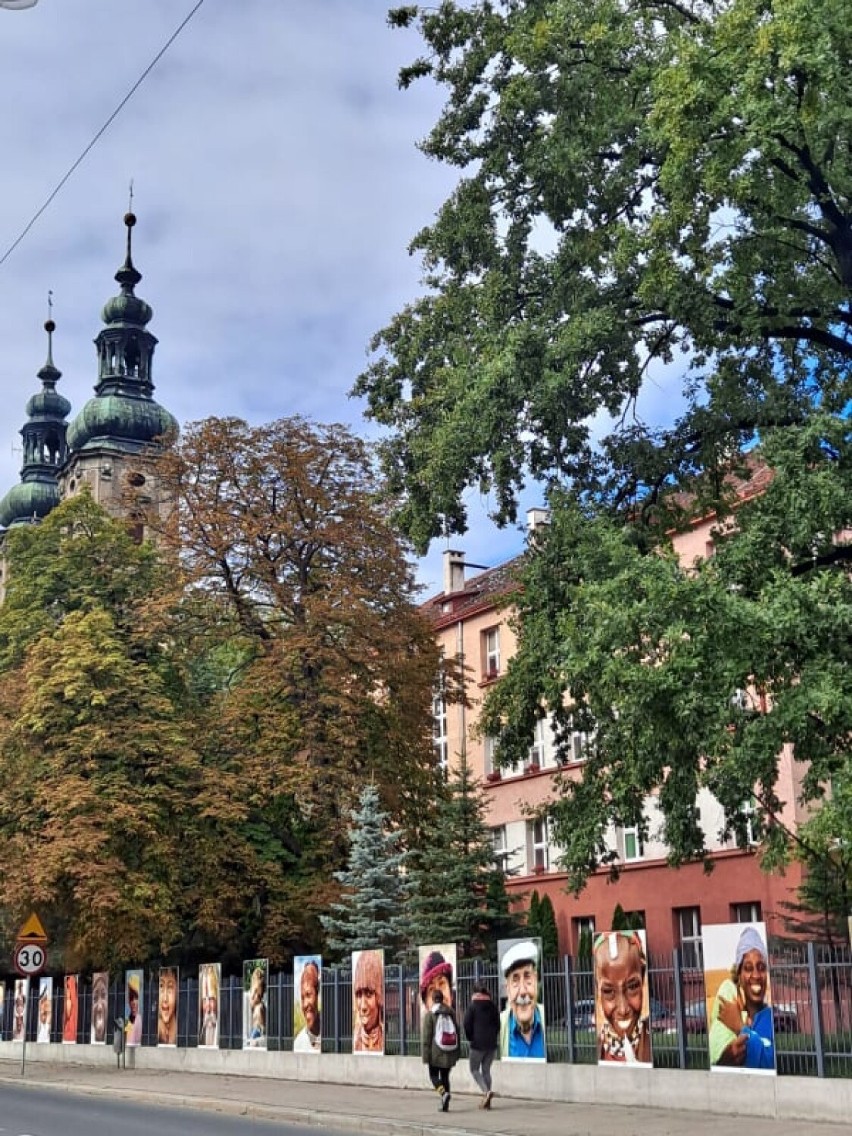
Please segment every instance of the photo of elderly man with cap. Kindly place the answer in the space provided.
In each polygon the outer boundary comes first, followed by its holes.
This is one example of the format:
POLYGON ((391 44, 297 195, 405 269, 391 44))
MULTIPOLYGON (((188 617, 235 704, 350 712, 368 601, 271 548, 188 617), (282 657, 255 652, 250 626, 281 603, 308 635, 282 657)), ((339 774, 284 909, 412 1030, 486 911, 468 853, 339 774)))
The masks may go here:
POLYGON ((509 1059, 546 1059, 544 1009, 539 1000, 539 969, 541 957, 541 939, 526 938, 498 941, 499 966, 505 982, 506 1008, 501 1012, 500 1031, 500 1056, 509 1059))

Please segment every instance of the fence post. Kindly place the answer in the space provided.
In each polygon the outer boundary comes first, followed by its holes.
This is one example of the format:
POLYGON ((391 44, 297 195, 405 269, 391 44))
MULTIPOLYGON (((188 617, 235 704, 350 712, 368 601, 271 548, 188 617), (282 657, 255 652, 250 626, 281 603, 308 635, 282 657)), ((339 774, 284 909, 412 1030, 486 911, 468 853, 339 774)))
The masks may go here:
POLYGON ((812 1014, 812 1023, 816 1057, 817 1077, 825 1078, 825 1053, 822 1018, 822 1011, 818 973, 817 969, 815 945, 813 941, 807 941, 807 950, 808 976, 812 1014))
POLYGON ((400 1056, 406 1056, 405 999, 405 991, 404 970, 403 963, 398 964, 398 1005, 400 1048, 400 1056))
POLYGON ((334 1022, 333 1052, 337 1053, 341 1053, 340 1040, 341 1035, 340 1022, 341 1009, 340 990, 340 975, 339 966, 334 966, 333 971, 334 1007, 335 1007, 334 1022))
POLYGON ((563 958, 563 969, 564 997, 567 1051, 567 1062, 573 1064, 575 1060, 574 1016, 573 1012, 574 1004, 572 980, 573 967, 571 957, 566 954, 563 958))
POLYGON ((682 983, 682 957, 680 948, 673 948, 673 967, 675 1006, 675 1015, 678 1026, 677 1037, 678 1063, 680 1068, 685 1070, 687 1066, 687 1035, 682 983))

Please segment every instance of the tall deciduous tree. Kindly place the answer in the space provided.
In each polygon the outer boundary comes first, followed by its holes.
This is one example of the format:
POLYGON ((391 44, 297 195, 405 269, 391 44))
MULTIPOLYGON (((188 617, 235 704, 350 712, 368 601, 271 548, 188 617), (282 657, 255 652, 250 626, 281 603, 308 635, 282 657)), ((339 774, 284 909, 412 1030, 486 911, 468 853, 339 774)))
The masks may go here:
POLYGON ((43 912, 54 942, 69 964, 103 965, 154 958, 184 942, 194 892, 183 847, 195 848, 195 805, 200 787, 198 756, 188 737, 182 706, 175 701, 159 634, 139 616, 150 591, 162 585, 166 572, 150 548, 138 545, 85 494, 61 505, 42 524, 10 531, 6 537, 7 591, 0 613, 0 854, 5 870, 4 903, 19 914, 34 905, 43 912))
POLYGON ((502 728, 506 752, 519 753, 544 705, 554 711, 562 740, 573 727, 596 731, 580 781, 568 782, 554 811, 555 835, 577 888, 606 855, 606 824, 643 824, 643 802, 656 793, 673 863, 705 854, 695 792, 705 785, 723 802, 726 833, 744 829, 743 801, 757 797, 760 829, 774 860, 785 841, 777 756, 787 746, 807 765, 802 797, 816 802, 832 779, 848 775, 852 699, 847 677, 848 574, 852 454, 848 425, 852 355, 852 70, 852 30, 841 0, 648 0, 450 0, 436 8, 409 4, 391 12, 391 23, 419 27, 426 50, 401 76, 403 86, 426 74, 445 87, 448 102, 422 149, 460 170, 457 190, 412 244, 425 263, 427 290, 375 337, 373 362, 356 384, 374 418, 392 429, 383 455, 404 524, 421 549, 438 533, 465 529, 464 490, 473 485, 492 491, 498 522, 514 519, 519 489, 531 475, 547 486, 554 523, 531 556, 521 601, 521 650, 491 703, 490 731, 502 728), (778 476, 763 501, 741 509, 716 558, 693 570, 680 568, 671 553, 671 531, 710 510, 727 515, 738 454, 755 443, 778 476), (645 421, 644 409, 662 379, 683 399, 678 421, 645 421))
POLYGON ((374 785, 366 785, 361 793, 358 808, 351 812, 350 849, 346 869, 335 873, 335 878, 342 886, 342 898, 331 905, 329 914, 320 917, 331 951, 346 956, 352 951, 379 948, 396 953, 406 940, 405 903, 408 892, 407 879, 403 872, 406 854, 400 846, 402 832, 391 827, 388 815, 381 809, 378 791, 374 785))
MULTIPOLYGON (((700 788, 708 788, 726 810, 721 837, 744 836, 750 823, 771 865, 808 839, 807 831, 791 832, 795 802, 778 789, 779 761, 786 750, 802 762, 799 802, 819 802, 829 784, 848 784, 852 730, 852 650, 846 630, 852 620, 852 583, 848 571, 849 545, 838 535, 852 525, 850 465, 824 443, 835 434, 842 446, 848 425, 841 418, 774 435, 761 450, 772 474, 762 493, 743 501, 735 511, 735 529, 720 526, 714 555, 686 567, 660 545, 650 555, 630 529, 601 516, 592 518, 574 503, 558 510, 528 564, 519 598, 519 652, 485 710, 484 730, 500 734, 507 755, 523 753, 543 704, 553 708, 558 745, 568 744, 573 728, 591 732, 580 779, 563 778, 552 813, 556 838, 575 889, 601 861, 616 864, 606 842, 606 825, 636 825, 648 836, 647 796, 655 795, 660 810, 654 827, 664 838, 674 865, 705 854, 707 837, 695 802, 700 788)), ((834 807, 823 818, 837 820, 833 838, 848 839, 848 809, 834 807)))
POLYGON ((231 801, 244 812, 244 832, 266 869, 265 877, 250 879, 245 898, 263 950, 271 956, 319 940, 318 916, 336 895, 330 874, 347 862, 349 813, 366 781, 374 783, 393 822, 414 831, 437 781, 431 738, 431 695, 439 659, 428 627, 419 614, 406 547, 389 522, 370 448, 342 426, 320 426, 294 417, 255 428, 233 418, 189 424, 176 448, 161 458, 159 473, 176 509, 158 538, 181 558, 188 594, 218 612, 218 649, 215 624, 202 619, 207 656, 220 678, 225 658, 234 666, 208 704, 217 726, 214 764, 229 770, 231 801))
POLYGON ((376 359, 357 384, 374 418, 394 429, 384 455, 394 484, 404 495, 401 517, 420 548, 440 532, 464 530, 462 492, 468 485, 493 489, 497 519, 514 517, 517 491, 528 474, 589 491, 612 508, 660 507, 659 492, 673 481, 716 466, 720 455, 771 426, 802 421, 819 391, 823 408, 838 409, 848 401, 852 350, 852 154, 847 140, 852 126, 852 32, 843 0, 648 0, 449 0, 436 8, 411 4, 393 10, 390 23, 419 27, 425 54, 401 74, 403 86, 426 74, 447 90, 446 107, 422 147, 427 154, 460 169, 458 188, 412 244, 424 259, 428 292, 403 310, 375 339, 376 359), (659 378, 661 365, 681 375, 689 408, 677 424, 661 432, 642 420, 643 397, 659 378), (603 414, 618 424, 599 446, 592 444, 603 414))
POLYGON ((492 834, 486 820, 487 805, 465 759, 450 775, 445 793, 436 798, 424 823, 417 847, 412 850, 410 860, 410 895, 407 914, 409 939, 412 945, 445 942, 458 943, 460 958, 495 953, 497 939, 516 930, 519 921, 512 914, 505 890, 503 872, 495 865, 492 834))

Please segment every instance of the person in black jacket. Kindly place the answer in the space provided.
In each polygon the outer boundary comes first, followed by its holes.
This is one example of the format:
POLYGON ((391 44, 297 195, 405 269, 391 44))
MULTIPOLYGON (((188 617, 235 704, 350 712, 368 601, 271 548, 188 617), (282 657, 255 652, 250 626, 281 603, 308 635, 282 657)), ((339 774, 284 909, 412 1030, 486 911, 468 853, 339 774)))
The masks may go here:
POLYGON ((490 1109, 493 1096, 491 1068, 498 1046, 500 1022, 499 1012, 490 995, 487 985, 481 981, 474 984, 474 994, 466 1012, 463 1023, 465 1035, 469 1043, 469 1061, 470 1071, 474 1080, 483 1093, 480 1108, 490 1109))

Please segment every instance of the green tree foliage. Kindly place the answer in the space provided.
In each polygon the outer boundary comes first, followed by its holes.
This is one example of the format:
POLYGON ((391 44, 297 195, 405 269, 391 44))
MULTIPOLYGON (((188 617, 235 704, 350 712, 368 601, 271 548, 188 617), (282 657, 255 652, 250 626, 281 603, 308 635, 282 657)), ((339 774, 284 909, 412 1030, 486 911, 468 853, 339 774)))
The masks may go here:
POLYGON ((341 899, 331 905, 329 914, 319 916, 332 952, 345 957, 352 951, 380 948, 395 954, 406 940, 405 904, 408 891, 407 879, 403 872, 406 856, 400 845, 402 832, 391 827, 388 814, 381 809, 378 789, 370 783, 362 791, 358 807, 351 812, 350 850, 346 869, 335 873, 335 878, 343 887, 341 899))
POLYGON ((6 537, 7 593, 0 611, 0 854, 4 867, 4 903, 19 916, 34 906, 43 912, 53 941, 69 965, 105 965, 160 956, 183 940, 195 893, 183 849, 194 845, 194 806, 200 787, 198 756, 189 739, 181 709, 172 699, 160 650, 139 614, 149 591, 164 582, 164 572, 150 548, 134 545, 121 525, 111 520, 85 495, 64 503, 40 525, 11 530, 6 537))
POLYGON ((320 943, 319 915, 338 894, 331 875, 346 864, 350 812, 365 781, 375 784, 393 823, 408 835, 415 832, 437 782, 431 735, 431 696, 439 659, 428 627, 419 612, 406 546, 389 523, 370 449, 342 426, 320 426, 294 417, 254 428, 235 418, 189 424, 176 446, 162 457, 158 472, 177 509, 157 537, 182 565, 182 630, 191 645, 194 681, 203 698, 201 716, 208 742, 204 758, 215 800, 229 820, 219 839, 231 848, 230 868, 222 868, 234 924, 270 959, 320 943))
MULTIPOLYGON (((661 509, 661 490, 718 464, 720 457, 755 434, 808 417, 817 390, 825 410, 838 410, 849 398, 852 261, 852 153, 848 144, 852 98, 852 32, 842 0, 686 0, 483 0, 448 2, 435 8, 411 4, 391 12, 391 24, 419 27, 425 54, 400 75, 403 86, 426 74, 447 90, 446 106, 421 149, 460 170, 459 186, 412 245, 425 261, 427 291, 375 337, 375 359, 356 385, 374 419, 393 428, 384 456, 394 487, 403 493, 402 520, 421 549, 436 535, 465 529, 462 492, 468 485, 492 491, 498 520, 514 518, 518 489, 529 474, 563 486, 571 483, 614 510, 661 509), (663 368, 682 376, 689 407, 675 425, 660 432, 642 420, 642 398, 663 368), (616 424, 609 436, 593 444, 607 416, 616 424)), ((719 482, 710 477, 700 491, 712 499, 719 482)))
POLYGON ((786 746, 805 764, 801 799, 817 802, 833 779, 847 777, 852 703, 849 686, 850 403, 852 248, 852 26, 841 0, 649 0, 477 0, 396 9, 390 22, 420 29, 425 51, 400 77, 403 86, 426 74, 445 88, 448 101, 422 149, 459 169, 458 187, 413 245, 426 266, 426 291, 375 336, 373 361, 356 385, 374 418, 392 430, 383 455, 406 528, 421 549, 438 533, 465 529, 464 492, 472 486, 491 492, 497 521, 513 520, 524 479, 538 478, 548 490, 554 525, 530 556, 520 607, 521 650, 491 703, 489 732, 502 729, 506 753, 519 755, 544 707, 554 710, 562 744, 573 727, 595 732, 581 780, 564 779, 554 829, 575 888, 608 856, 604 834, 609 823, 646 826, 642 804, 655 793, 673 864, 706 853, 695 793, 706 786, 725 806, 724 836, 744 831, 743 801, 757 798, 759 831, 771 864, 784 854, 794 802, 778 792, 778 759, 786 746), (777 477, 763 500, 737 509, 733 531, 719 534, 717 556, 697 568, 679 566, 671 551, 671 533, 697 516, 730 516, 732 489, 750 468, 734 459, 756 443, 777 477), (664 427, 642 417, 660 379, 679 387, 684 409, 664 427))
POLYGON ((466 760, 462 759, 448 779, 445 794, 437 795, 423 824, 417 847, 410 852, 410 894, 407 911, 409 941, 413 945, 446 942, 458 943, 459 958, 494 954, 497 939, 516 930, 519 921, 511 912, 506 893, 503 873, 495 866, 491 831, 486 821, 487 804, 466 760))
MULTIPOLYGON (((695 804, 699 788, 707 787, 724 806, 726 821, 720 837, 743 837, 751 820, 771 865, 788 851, 793 800, 778 796, 779 756, 790 747, 803 764, 800 800, 820 802, 827 786, 849 781, 852 692, 849 628, 852 624, 852 584, 847 569, 848 545, 832 537, 851 526, 849 468, 824 441, 836 432, 842 445, 846 423, 813 419, 806 428, 776 431, 761 451, 773 473, 764 490, 736 508, 736 531, 719 528, 715 555, 685 568, 662 544, 650 556, 627 528, 602 515, 591 517, 573 502, 555 510, 551 527, 526 566, 519 604, 519 653, 487 705, 482 728, 499 734, 507 756, 523 753, 543 703, 553 708, 559 744, 569 742, 571 729, 584 728, 593 734, 579 780, 564 776, 551 814, 573 887, 578 888, 601 860, 618 867, 605 839, 607 824, 638 826, 647 839, 646 797, 656 795, 672 864, 705 855, 705 836, 695 804), (754 800, 758 811, 753 819, 745 807, 754 800)), ((846 826, 849 811, 838 806, 825 813, 824 822, 846 826)))
POLYGON ((545 958, 556 958, 559 952, 558 935, 555 913, 552 901, 548 895, 540 897, 536 888, 532 894, 527 915, 526 928, 530 935, 542 939, 542 953, 545 958))

